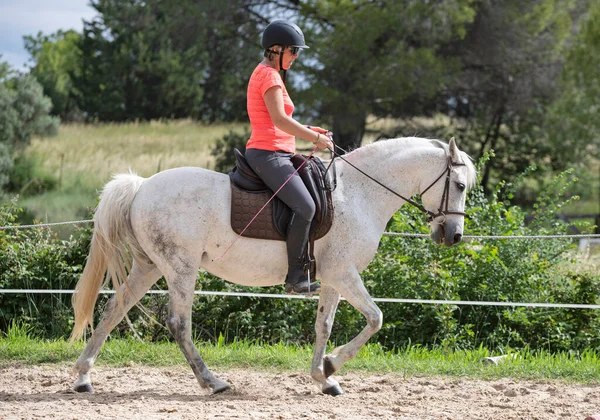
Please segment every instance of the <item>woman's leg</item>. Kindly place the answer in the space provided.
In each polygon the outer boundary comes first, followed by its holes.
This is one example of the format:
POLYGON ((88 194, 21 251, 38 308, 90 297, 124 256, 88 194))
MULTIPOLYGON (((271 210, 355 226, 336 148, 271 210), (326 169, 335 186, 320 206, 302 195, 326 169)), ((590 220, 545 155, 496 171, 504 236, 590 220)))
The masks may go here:
POLYGON ((315 213, 315 204, 303 181, 297 173, 293 176, 295 169, 291 161, 292 153, 276 152, 254 149, 247 149, 246 154, 246 159, 249 164, 271 190, 276 191, 292 176, 277 195, 292 211, 290 222, 287 232, 286 241, 288 257, 288 274, 286 278, 286 293, 302 293, 317 292, 320 287, 316 284, 309 285, 309 281, 304 273, 304 257, 311 223, 315 213))

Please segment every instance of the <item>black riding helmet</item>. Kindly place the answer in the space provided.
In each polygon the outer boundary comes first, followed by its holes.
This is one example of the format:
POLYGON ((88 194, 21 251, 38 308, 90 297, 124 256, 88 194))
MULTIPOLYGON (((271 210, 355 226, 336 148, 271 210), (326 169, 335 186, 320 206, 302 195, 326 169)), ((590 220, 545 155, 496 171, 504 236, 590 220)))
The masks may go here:
POLYGON ((277 20, 270 23, 264 30, 262 38, 262 46, 265 50, 265 57, 271 54, 276 54, 280 55, 280 69, 284 71, 282 78, 285 84, 286 70, 283 70, 282 62, 283 56, 284 55, 270 49, 274 45, 280 45, 287 47, 311 48, 305 44, 304 34, 301 29, 295 24, 285 20, 277 20))

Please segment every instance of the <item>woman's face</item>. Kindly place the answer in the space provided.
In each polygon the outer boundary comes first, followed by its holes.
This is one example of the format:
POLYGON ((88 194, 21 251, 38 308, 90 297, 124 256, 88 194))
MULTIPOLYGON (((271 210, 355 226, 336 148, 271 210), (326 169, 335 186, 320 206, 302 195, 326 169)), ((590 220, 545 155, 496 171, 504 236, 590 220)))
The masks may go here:
POLYGON ((283 55, 282 66, 284 70, 289 70, 289 69, 296 58, 298 58, 301 49, 297 47, 281 47, 283 50, 283 55))

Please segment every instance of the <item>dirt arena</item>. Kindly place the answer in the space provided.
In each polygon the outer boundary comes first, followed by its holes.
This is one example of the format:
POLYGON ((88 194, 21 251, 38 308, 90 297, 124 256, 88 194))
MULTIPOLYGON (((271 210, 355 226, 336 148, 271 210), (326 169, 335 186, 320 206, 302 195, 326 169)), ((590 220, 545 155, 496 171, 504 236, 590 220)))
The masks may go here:
POLYGON ((11 366, 0 368, 0 419, 56 418, 65 419, 279 419, 520 419, 582 419, 600 411, 600 385, 582 385, 543 381, 538 382, 505 380, 488 381, 429 377, 405 377, 394 375, 347 374, 337 377, 347 394, 337 397, 322 395, 306 372, 280 374, 247 370, 215 371, 234 385, 235 389, 224 394, 209 395, 199 387, 190 370, 184 367, 154 368, 135 366, 125 368, 95 367, 92 378, 96 393, 92 394, 78 394, 70 390, 74 378, 70 366, 51 366, 29 367, 11 366))

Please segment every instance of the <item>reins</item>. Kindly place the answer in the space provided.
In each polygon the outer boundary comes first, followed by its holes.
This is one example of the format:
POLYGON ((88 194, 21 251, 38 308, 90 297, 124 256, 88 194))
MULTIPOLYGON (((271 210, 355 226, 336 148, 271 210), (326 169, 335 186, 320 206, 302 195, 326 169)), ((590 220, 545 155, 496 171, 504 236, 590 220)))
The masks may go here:
MULTIPOLYGON (((441 203, 437 213, 428 210, 423 206, 412 199, 403 196, 371 176, 347 160, 341 155, 337 151, 333 150, 332 153, 334 155, 327 169, 333 164, 333 160, 335 157, 339 158, 362 174, 382 187, 403 200, 412 205, 428 216, 428 221, 431 222, 437 217, 449 214, 454 214, 466 216, 466 213, 459 211, 448 210, 448 206, 450 186, 450 177, 451 171, 454 166, 467 166, 463 163, 457 162, 453 162, 449 155, 446 169, 420 194, 422 196, 442 178, 446 173, 446 179, 441 203)), ((332 140, 334 147, 348 154, 348 152, 336 144, 332 140)), ((335 173, 335 164, 334 166, 334 175, 335 173)))

